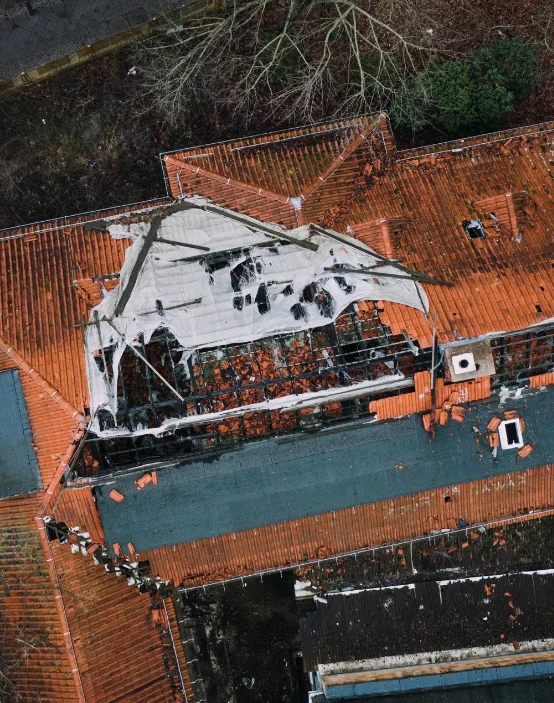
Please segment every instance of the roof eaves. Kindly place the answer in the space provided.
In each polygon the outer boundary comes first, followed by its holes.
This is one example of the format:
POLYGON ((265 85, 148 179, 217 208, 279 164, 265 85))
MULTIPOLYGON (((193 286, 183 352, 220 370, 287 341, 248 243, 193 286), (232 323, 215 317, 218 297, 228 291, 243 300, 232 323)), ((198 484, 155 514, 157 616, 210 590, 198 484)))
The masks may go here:
POLYGON ((0 235, 6 234, 8 236, 0 236, 0 241, 22 237, 30 233, 37 234, 61 230, 68 227, 81 225, 90 222, 113 219, 117 217, 151 211, 171 204, 174 200, 170 196, 117 206, 56 218, 0 229, 0 235))
MULTIPOLYGON (((293 127, 297 131, 316 128, 322 126, 329 126, 350 121, 357 123, 366 118, 373 117, 378 117, 389 122, 388 114, 385 110, 380 112, 372 112, 348 116, 340 120, 336 119, 332 120, 328 119, 293 127)), ((200 149, 206 149, 217 146, 219 147, 230 144, 237 141, 236 137, 226 140, 207 143, 186 148, 181 148, 159 153, 161 160, 165 156, 176 154, 183 154, 189 151, 200 149)), ((284 135, 290 133, 292 129, 281 129, 263 133, 257 133, 241 139, 243 141, 268 138, 277 135, 284 135)))
POLYGON ((424 156, 431 156, 458 150, 469 148, 499 144, 515 137, 524 137, 535 136, 549 133, 554 131, 554 120, 541 123, 478 135, 471 137, 454 140, 397 151, 397 155, 396 162, 401 162, 424 156))

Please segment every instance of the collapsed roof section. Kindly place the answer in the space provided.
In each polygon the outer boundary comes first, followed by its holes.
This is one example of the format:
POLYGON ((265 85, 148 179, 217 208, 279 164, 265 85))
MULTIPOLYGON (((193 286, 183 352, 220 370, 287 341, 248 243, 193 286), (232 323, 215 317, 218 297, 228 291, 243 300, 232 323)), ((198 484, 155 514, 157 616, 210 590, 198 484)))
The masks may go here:
MULTIPOLYGON (((154 216, 151 221, 109 225, 111 237, 128 237, 135 240, 127 250, 118 285, 92 310, 85 337, 92 415, 96 418, 99 409, 109 410, 115 421, 108 434, 144 432, 146 428, 118 427, 117 414, 121 404, 119 365, 127 349, 138 358, 144 358, 139 350, 160 332, 171 336, 173 351, 179 352, 177 363, 187 373, 187 363, 194 350, 248 343, 268 337, 303 332, 333 323, 353 302, 387 300, 427 312, 427 297, 418 282, 420 276, 377 254, 365 245, 333 232, 307 226, 288 231, 209 205, 206 201, 190 198, 173 207, 164 219, 154 216)), ((182 402, 186 398, 154 369, 155 376, 182 402)), ((97 418, 92 430, 102 434, 97 418)))

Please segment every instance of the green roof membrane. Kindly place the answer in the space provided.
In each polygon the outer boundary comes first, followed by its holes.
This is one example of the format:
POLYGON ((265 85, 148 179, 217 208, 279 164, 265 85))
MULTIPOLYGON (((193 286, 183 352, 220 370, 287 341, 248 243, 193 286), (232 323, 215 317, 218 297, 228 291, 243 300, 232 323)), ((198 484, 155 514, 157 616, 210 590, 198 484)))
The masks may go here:
POLYGON ((447 426, 438 427, 434 441, 425 431, 419 414, 384 423, 361 423, 354 427, 246 444, 243 448, 202 459, 186 461, 158 471, 159 486, 149 484, 139 492, 133 482, 145 471, 118 476, 115 483, 98 487, 97 493, 107 544, 132 542, 137 552, 244 530, 475 480, 554 462, 554 433, 551 426, 554 413, 554 389, 524 394, 521 398, 508 400, 501 406, 498 398, 468 406, 466 419, 461 424, 450 420, 447 426), (500 450, 494 459, 486 435, 486 426, 492 417, 508 409, 518 409, 525 422, 524 441, 537 446, 532 454, 516 463, 516 449, 500 450), (126 499, 119 504, 107 497, 112 487, 121 492, 126 499))
POLYGON ((35 452, 32 447, 32 433, 19 373, 14 370, 0 372, 0 499, 16 495, 42 490, 42 483, 38 464, 35 452))

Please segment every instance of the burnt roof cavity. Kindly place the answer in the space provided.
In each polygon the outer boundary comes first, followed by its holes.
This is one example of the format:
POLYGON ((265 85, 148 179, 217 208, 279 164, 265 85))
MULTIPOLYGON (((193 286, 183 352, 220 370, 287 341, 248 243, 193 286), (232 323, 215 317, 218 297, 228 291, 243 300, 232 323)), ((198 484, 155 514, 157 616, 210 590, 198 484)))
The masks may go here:
POLYGON ((307 320, 308 318, 306 307, 299 303, 295 303, 290 309, 290 311, 293 316, 295 320, 300 320, 302 319, 307 320))
POLYGON ((467 235, 472 239, 481 239, 485 237, 485 231, 483 226, 481 222, 477 220, 464 220, 460 223, 467 235))
POLYGON ((234 292, 238 292, 256 280, 257 263, 256 266, 251 256, 242 261, 230 271, 232 289, 234 292))
POLYGON ((258 310, 261 315, 266 314, 270 309, 270 303, 266 284, 262 283, 259 287, 255 299, 255 301, 258 307, 258 310))

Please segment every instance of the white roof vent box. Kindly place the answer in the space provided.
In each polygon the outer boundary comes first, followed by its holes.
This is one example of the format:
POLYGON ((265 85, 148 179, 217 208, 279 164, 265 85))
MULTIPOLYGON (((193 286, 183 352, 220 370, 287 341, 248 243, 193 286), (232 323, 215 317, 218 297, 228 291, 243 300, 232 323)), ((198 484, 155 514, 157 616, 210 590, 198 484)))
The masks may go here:
POLYGON ((475 372, 477 369, 474 356, 472 352, 468 352, 460 354, 454 354, 451 358, 451 363, 454 370, 457 375, 475 372))
POLYGON ((455 344, 445 348, 445 356, 452 382, 459 382, 495 374, 495 367, 490 344, 488 340, 476 342, 470 342, 463 344, 455 344))

